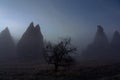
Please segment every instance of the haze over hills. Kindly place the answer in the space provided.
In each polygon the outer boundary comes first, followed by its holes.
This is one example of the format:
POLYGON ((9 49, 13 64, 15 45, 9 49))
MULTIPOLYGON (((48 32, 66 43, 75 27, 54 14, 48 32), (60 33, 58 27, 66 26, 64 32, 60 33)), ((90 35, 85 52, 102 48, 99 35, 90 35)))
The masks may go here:
MULTIPOLYGON (((34 26, 34 25, 33 21, 28 27, 26 31, 25 31, 23 35, 18 42, 16 46, 14 43, 13 38, 12 38, 8 28, 5 28, 0 34, 0 57, 1 55, 0 61, 5 61, 11 59, 15 59, 23 61, 39 61, 41 63, 45 63, 44 54, 44 38, 41 32, 40 27, 39 25, 34 26)), ((80 55, 78 54, 76 55, 79 55, 80 60, 85 61, 102 61, 100 62, 109 61, 120 61, 119 56, 120 58, 120 33, 117 31, 115 31, 111 42, 110 43, 105 32, 102 26, 98 25, 97 28, 97 29, 93 42, 89 45, 88 46, 80 55)))
POLYGON ((20 61, 35 61, 39 60, 40 63, 45 63, 44 57, 43 55, 44 51, 43 36, 41 32, 40 27, 39 25, 34 26, 33 21, 29 26, 27 30, 25 31, 23 35, 18 42, 16 46, 14 42, 14 41, 9 31, 8 27, 6 28, 2 31, 1 30, 0 37, 0 62, 4 62, 7 63, 5 62, 17 61, 15 60, 20 61))
POLYGON ((114 54, 112 56, 117 60, 119 61, 120 59, 120 33, 117 31, 115 31, 113 37, 113 38, 110 45, 111 45, 111 50, 113 51, 110 51, 114 54))
POLYGON ((24 60, 31 60, 29 61, 34 60, 41 60, 39 61, 44 62, 44 56, 43 55, 44 51, 43 36, 41 32, 40 27, 39 25, 34 26, 33 21, 29 26, 27 30, 25 31, 23 35, 19 41, 17 45, 17 49, 18 57, 24 60))
POLYGON ((5 28, 0 34, 0 62, 2 59, 2 61, 6 60, 5 61, 15 56, 15 45, 12 37, 11 36, 11 35, 8 28, 5 28))
POLYGON ((109 61, 118 62, 120 61, 119 57, 120 59, 120 53, 119 55, 120 51, 120 35, 118 31, 115 31, 113 37, 112 41, 110 42, 109 42, 105 32, 104 31, 103 27, 99 25, 97 26, 97 30, 93 43, 92 43, 89 45, 88 46, 83 52, 81 55, 81 59, 85 60, 86 62, 86 60, 89 61, 102 61, 100 62, 109 61))

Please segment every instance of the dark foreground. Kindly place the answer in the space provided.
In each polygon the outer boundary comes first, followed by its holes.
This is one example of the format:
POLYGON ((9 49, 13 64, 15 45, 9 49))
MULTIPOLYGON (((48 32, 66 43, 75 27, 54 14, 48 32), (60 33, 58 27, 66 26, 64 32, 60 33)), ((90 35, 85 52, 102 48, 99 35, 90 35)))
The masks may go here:
MULTIPOLYGON (((0 80, 120 80, 120 64, 114 64, 112 65, 99 66, 95 67, 80 67, 79 69, 75 70, 71 70, 69 69, 65 71, 66 70, 61 70, 56 73, 52 70, 48 69, 49 70, 43 70, 37 69, 34 67, 32 68, 28 67, 30 68, 25 67, 19 68, 15 68, 7 66, 8 67, 1 67, 0 72, 0 80)), ((37 67, 38 69, 38 66, 37 67)))

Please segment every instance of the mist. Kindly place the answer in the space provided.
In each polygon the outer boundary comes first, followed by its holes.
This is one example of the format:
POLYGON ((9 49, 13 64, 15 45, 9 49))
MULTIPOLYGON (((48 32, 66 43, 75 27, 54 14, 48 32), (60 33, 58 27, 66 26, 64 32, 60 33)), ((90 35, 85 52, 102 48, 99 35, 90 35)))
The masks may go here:
POLYGON ((55 41, 53 40, 57 40, 60 37, 66 36, 70 36, 74 38, 76 39, 74 40, 82 41, 79 43, 90 43, 88 42, 93 40, 92 39, 96 30, 96 26, 99 24, 103 26, 104 27, 107 34, 107 35, 111 35, 115 30, 119 30, 119 25, 120 27, 119 21, 120 18, 119 13, 120 13, 119 9, 119 5, 118 2, 120 1, 106 1, 100 0, 102 1, 96 0, 98 1, 94 0, 92 2, 88 0, 84 1, 85 0, 77 1, 78 0, 72 1, 66 0, 65 2, 64 0, 58 1, 50 0, 52 1, 47 0, 43 0, 37 1, 31 0, 28 2, 27 0, 25 1, 11 0, 13 1, 3 0, 0 3, 0 15, 1 19, 0 20, 0 24, 1 28, 0 29, 1 31, 6 27, 8 26, 13 37, 19 39, 27 28, 28 24, 33 21, 36 25, 37 24, 39 23, 41 27, 41 30, 45 38, 45 39, 55 41))
POLYGON ((109 79, 113 80, 120 79, 120 39, 120 0, 0 0, 0 75, 0 79, 5 80, 17 80, 21 79, 30 80, 37 80, 41 79, 46 80, 104 80, 109 80, 109 79))

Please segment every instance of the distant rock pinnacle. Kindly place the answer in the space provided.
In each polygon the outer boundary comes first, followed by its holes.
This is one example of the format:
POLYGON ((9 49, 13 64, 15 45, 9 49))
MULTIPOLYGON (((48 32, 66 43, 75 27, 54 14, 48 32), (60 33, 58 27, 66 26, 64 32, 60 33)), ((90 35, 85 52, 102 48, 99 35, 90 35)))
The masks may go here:
POLYGON ((32 22, 27 29, 18 43, 18 49, 19 57, 20 55, 23 59, 28 60, 32 60, 41 59, 42 62, 43 56, 43 50, 44 46, 43 41, 43 36, 40 30, 40 26, 38 25, 37 24, 34 28, 34 26, 33 22, 32 22))

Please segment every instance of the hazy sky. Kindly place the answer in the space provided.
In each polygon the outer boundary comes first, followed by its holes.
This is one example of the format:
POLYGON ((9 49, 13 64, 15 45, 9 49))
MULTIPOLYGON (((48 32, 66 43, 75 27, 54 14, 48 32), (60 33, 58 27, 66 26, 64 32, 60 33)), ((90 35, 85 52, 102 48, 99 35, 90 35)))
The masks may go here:
POLYGON ((7 25, 9 27, 11 32, 13 36, 17 38, 21 36, 28 26, 32 20, 35 24, 40 24, 41 28, 43 34, 46 39, 53 40, 60 37, 65 36, 70 36, 74 38, 76 40, 78 40, 82 42, 89 41, 89 39, 92 39, 96 31, 96 26, 97 24, 101 24, 104 27, 107 34, 112 33, 114 32, 112 31, 119 30, 120 32, 120 0, 0 0, 0 31, 4 29, 7 25))

